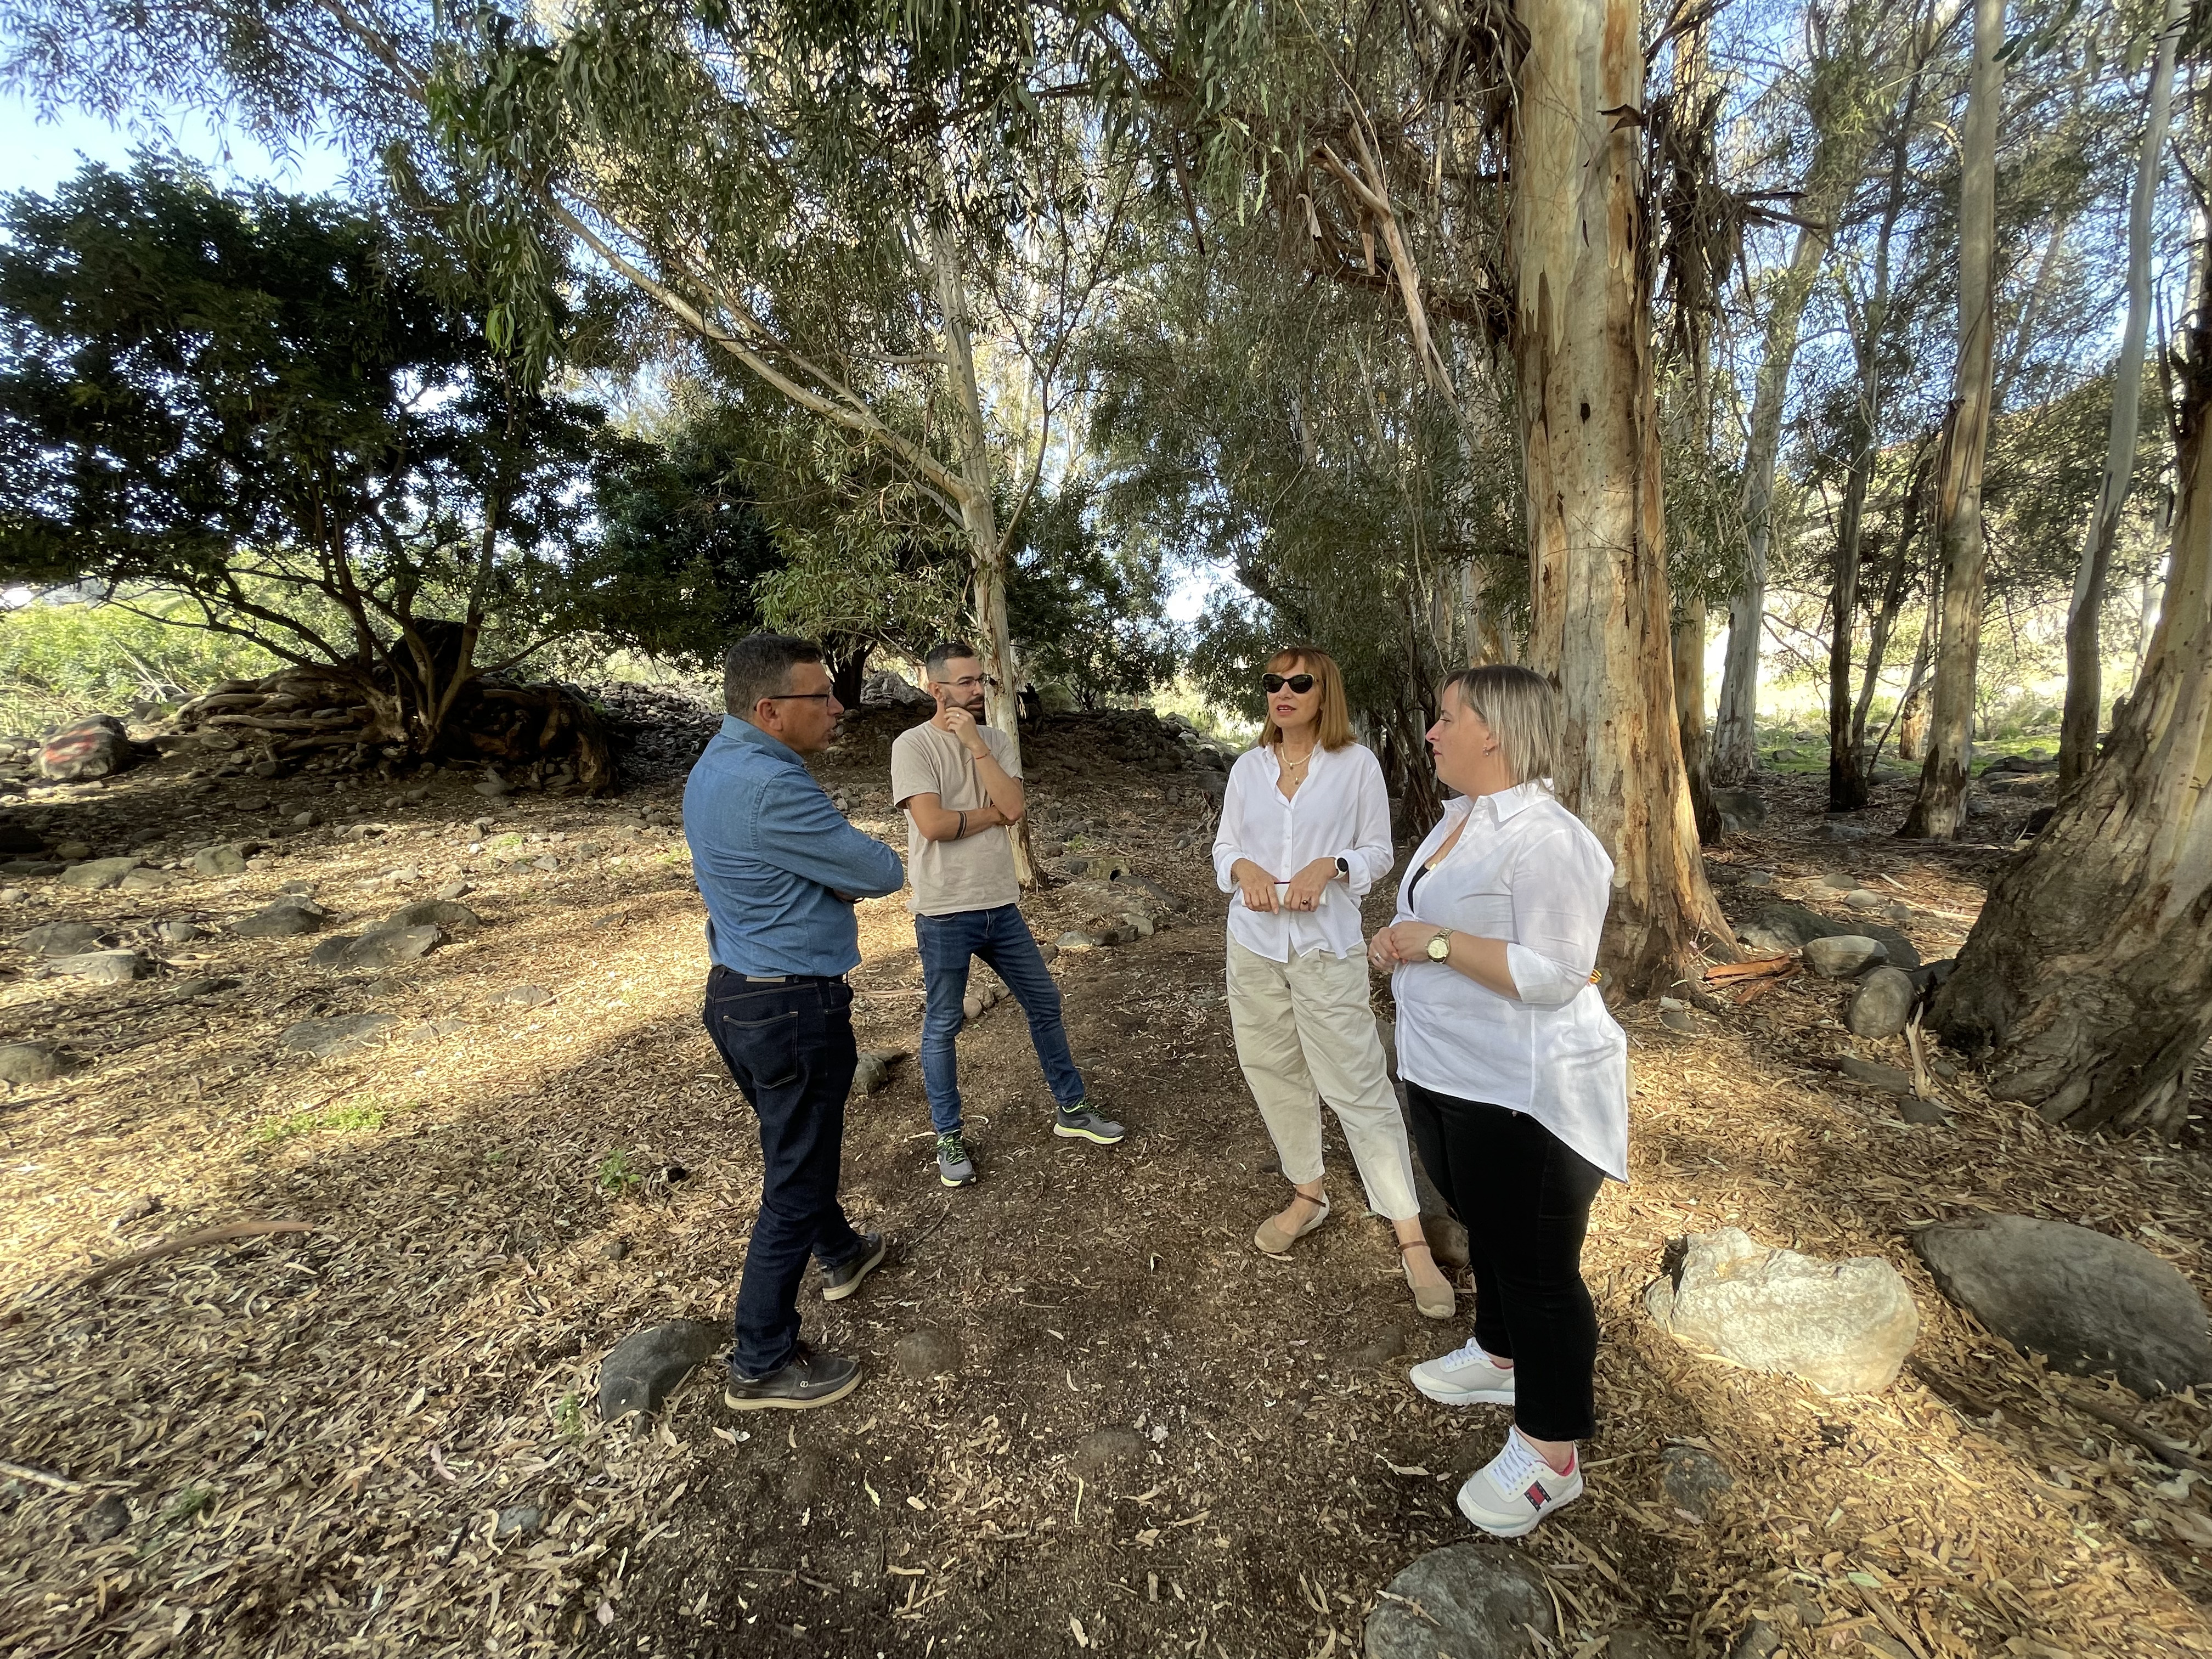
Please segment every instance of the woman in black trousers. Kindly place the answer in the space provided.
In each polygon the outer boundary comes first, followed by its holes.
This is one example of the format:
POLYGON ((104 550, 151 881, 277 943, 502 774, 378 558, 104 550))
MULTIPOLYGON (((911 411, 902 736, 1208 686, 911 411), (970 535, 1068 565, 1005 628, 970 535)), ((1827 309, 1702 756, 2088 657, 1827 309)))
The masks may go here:
POLYGON ((1626 1179, 1626 1042, 1599 996, 1593 969, 1610 891, 1612 864, 1594 835, 1553 797, 1550 786, 1558 725, 1557 695, 1547 680, 1524 668, 1462 670, 1446 681, 1429 741, 1441 782, 1458 793, 1408 865, 1394 922, 1374 937, 1370 960, 1392 974, 1399 1061, 1413 1140, 1444 1198, 1467 1225, 1477 1301, 1472 1340, 1410 1373, 1420 1393, 1444 1405, 1505 1404, 1515 1416, 1503 1450, 1461 1487, 1458 1507, 1474 1526, 1498 1536, 1519 1536, 1584 1490, 1576 1443, 1593 1433, 1596 1320, 1578 1263, 1591 1204, 1604 1178, 1626 1179))

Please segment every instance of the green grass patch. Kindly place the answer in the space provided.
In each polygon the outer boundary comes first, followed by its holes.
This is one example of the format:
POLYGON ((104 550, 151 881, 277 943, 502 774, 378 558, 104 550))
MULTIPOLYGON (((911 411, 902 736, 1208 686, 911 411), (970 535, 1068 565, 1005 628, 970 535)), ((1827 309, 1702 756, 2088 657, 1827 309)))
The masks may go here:
POLYGON ((392 1111, 373 1097, 292 1113, 263 1124, 256 1132, 256 1139, 264 1145, 280 1145, 302 1134, 322 1132, 371 1132, 383 1127, 392 1111))
POLYGON ((611 1197, 619 1198, 640 1184, 644 1179, 644 1173, 633 1161, 631 1153, 624 1149, 618 1149, 606 1155, 600 1162, 596 1173, 596 1181, 602 1192, 611 1197))

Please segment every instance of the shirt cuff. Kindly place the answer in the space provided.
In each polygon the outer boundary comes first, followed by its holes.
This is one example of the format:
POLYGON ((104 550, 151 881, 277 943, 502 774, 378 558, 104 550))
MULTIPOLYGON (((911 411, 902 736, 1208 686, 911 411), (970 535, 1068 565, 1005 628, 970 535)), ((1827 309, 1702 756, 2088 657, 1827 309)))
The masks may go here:
POLYGON ((1517 944, 1508 941, 1506 945, 1506 964, 1519 1000, 1534 1006, 1548 1008, 1565 1006, 1589 983, 1589 975, 1517 944))

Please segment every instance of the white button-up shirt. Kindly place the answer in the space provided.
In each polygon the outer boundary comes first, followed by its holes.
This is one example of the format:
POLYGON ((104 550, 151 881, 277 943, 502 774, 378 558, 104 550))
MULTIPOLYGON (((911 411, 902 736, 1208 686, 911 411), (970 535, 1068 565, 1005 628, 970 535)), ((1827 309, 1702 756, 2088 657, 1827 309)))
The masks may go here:
POLYGON ((1590 978, 1609 900, 1613 865, 1595 836, 1540 782, 1531 782, 1476 799, 1455 799, 1413 855, 1401 886, 1395 917, 1506 943, 1507 969, 1519 995, 1507 999, 1445 963, 1419 959, 1395 969, 1391 984, 1398 1008, 1396 1043, 1401 1076, 1435 1092, 1523 1111, 1608 1176, 1626 1180, 1627 1067, 1626 1039, 1590 978), (1422 867, 1462 819, 1468 826, 1443 862, 1424 875, 1422 867))
POLYGON ((1287 800, 1279 787, 1281 768, 1277 750, 1262 745, 1242 755, 1231 769, 1212 852, 1218 887, 1233 895, 1227 916, 1230 936, 1255 953, 1279 962, 1320 951, 1341 958, 1363 949, 1360 900, 1394 864, 1388 796, 1381 766, 1371 751, 1356 743, 1333 750, 1316 747, 1304 781, 1287 800), (1340 859, 1349 866, 1348 877, 1327 883, 1316 910, 1256 912, 1247 908, 1231 870, 1240 859, 1249 859, 1276 878, 1279 904, 1292 876, 1316 859, 1340 859))

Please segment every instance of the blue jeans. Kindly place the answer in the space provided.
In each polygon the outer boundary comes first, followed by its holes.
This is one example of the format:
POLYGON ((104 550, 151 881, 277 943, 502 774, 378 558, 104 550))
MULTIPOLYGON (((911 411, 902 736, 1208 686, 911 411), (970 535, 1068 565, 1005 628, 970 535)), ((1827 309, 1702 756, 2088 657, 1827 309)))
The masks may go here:
POLYGON ((1085 1098, 1085 1086, 1069 1051, 1058 989, 1017 905, 915 919, 918 951, 924 971, 926 1000, 920 1057, 933 1126, 940 1135, 962 1128, 962 1108, 957 1078, 956 1040, 964 1023, 964 1006, 971 958, 981 957, 1003 981, 1028 1017, 1031 1039, 1052 1096, 1059 1107, 1073 1106, 1085 1098))
POLYGON ((735 1310, 732 1372, 747 1379, 766 1376, 790 1359, 799 1330, 796 1297, 810 1253, 830 1268, 854 1259, 864 1248, 837 1199, 845 1105, 858 1060, 850 1017, 853 992, 839 979, 806 979, 776 984, 755 983, 718 965, 709 975, 703 1018, 708 1033, 758 1121, 763 1155, 763 1196, 746 1255, 735 1310))

